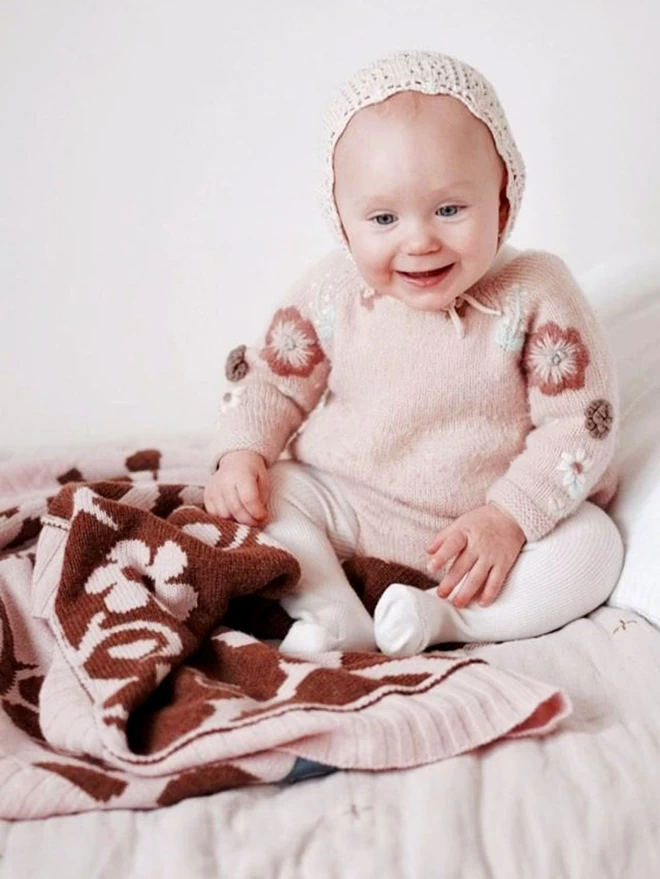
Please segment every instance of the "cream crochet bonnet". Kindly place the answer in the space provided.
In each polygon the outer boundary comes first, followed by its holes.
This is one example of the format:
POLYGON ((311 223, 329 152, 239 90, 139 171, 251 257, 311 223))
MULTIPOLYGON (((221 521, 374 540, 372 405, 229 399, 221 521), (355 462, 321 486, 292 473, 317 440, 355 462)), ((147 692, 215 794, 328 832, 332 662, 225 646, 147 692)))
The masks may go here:
POLYGON ((499 241, 500 247, 509 235, 518 213, 525 183, 525 171, 524 164, 508 125, 503 109, 491 84, 477 71, 465 63, 447 55, 424 51, 402 51, 385 56, 354 74, 344 83, 328 105, 323 118, 322 175, 321 199, 323 210, 334 232, 346 248, 347 243, 343 233, 333 194, 334 184, 333 156, 336 143, 353 115, 362 108, 382 101, 396 93, 404 91, 415 91, 432 95, 450 95, 460 100, 473 114, 487 125, 493 137, 496 148, 505 164, 507 172, 506 192, 510 206, 509 218, 499 241))

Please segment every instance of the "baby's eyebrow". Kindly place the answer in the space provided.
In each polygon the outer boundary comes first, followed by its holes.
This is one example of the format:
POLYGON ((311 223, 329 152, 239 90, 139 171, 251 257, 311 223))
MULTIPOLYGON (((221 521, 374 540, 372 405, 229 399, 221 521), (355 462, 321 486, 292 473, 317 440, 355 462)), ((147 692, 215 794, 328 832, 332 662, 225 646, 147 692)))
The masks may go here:
MULTIPOLYGON (((399 191, 393 191, 387 194, 363 196, 357 200, 358 207, 366 210, 379 205, 381 206, 395 202, 400 195, 399 191)), ((429 190, 428 193, 429 198, 435 200, 450 195, 457 195, 460 190, 464 190, 472 187, 473 181, 465 180, 463 181, 457 181, 449 185, 429 190)))

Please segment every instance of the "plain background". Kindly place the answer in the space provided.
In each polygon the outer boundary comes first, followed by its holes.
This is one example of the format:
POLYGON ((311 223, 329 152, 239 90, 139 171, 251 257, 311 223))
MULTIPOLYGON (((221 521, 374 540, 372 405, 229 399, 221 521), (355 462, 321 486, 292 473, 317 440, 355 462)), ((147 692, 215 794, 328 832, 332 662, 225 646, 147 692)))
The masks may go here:
POLYGON ((578 274, 629 254, 657 248, 660 211, 659 149, 660 5, 657 0, 450 0, 273 0, 0 0, 0 303, 0 453, 47 445, 205 435, 213 429, 228 349, 254 339, 294 278, 334 244, 316 203, 318 126, 324 103, 345 75, 395 49, 433 49, 458 56, 480 69, 495 84, 528 167, 528 188, 511 244, 559 252, 578 274))

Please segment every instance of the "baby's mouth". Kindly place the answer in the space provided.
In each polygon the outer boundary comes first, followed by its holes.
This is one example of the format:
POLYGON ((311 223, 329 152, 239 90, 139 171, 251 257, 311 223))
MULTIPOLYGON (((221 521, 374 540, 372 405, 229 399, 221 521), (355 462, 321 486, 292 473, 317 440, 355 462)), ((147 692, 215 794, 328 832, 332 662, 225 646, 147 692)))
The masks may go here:
POLYGON ((450 264, 442 267, 427 271, 421 272, 404 272, 402 271, 399 273, 409 277, 416 278, 434 277, 439 275, 448 270, 454 264, 450 264))
POLYGON ((399 274, 411 281, 416 282, 429 284, 446 276, 451 270, 454 264, 450 264, 440 268, 428 271, 420 272, 406 272, 400 271, 399 274))

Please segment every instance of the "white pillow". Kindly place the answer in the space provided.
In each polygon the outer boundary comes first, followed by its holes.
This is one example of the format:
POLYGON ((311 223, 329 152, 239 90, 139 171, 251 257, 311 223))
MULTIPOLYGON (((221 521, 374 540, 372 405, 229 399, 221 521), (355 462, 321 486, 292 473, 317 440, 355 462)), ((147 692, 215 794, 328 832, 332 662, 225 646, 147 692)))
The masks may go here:
POLYGON ((623 537, 625 548, 624 564, 619 581, 608 602, 611 606, 635 611, 660 627, 660 257, 647 254, 631 255, 597 267, 580 277, 580 282, 608 332, 616 359, 621 389, 621 436, 617 460, 621 474, 620 488, 609 510, 623 537))

